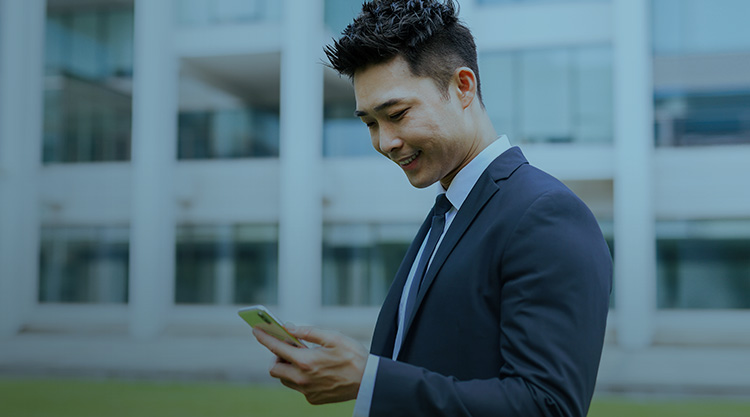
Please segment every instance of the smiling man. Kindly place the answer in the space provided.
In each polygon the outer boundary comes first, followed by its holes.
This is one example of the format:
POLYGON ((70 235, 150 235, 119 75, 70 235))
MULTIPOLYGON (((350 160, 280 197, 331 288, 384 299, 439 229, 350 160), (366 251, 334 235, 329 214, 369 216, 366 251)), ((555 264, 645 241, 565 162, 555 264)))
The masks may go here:
POLYGON ((413 186, 421 188, 440 182, 437 200, 408 250, 379 314, 369 354, 363 346, 340 334, 315 328, 290 328, 293 335, 319 345, 310 349, 293 348, 257 330, 255 336, 279 358, 270 373, 285 385, 303 393, 314 404, 356 399, 355 416, 585 416, 592 398, 604 335, 611 282, 611 259, 597 222, 586 206, 560 182, 529 164, 518 147, 511 147, 507 136, 498 136, 482 104, 475 45, 470 31, 457 20, 457 9, 452 1, 407 0, 397 1, 377 0, 365 3, 361 14, 344 31, 341 38, 326 50, 333 68, 353 81, 357 106, 355 113, 368 127, 374 149, 400 166, 413 186))

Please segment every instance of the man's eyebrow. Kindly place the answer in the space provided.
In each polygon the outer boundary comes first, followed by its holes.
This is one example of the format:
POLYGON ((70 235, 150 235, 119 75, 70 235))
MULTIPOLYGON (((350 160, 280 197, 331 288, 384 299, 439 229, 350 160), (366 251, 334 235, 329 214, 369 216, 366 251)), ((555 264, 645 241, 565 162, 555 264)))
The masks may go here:
MULTIPOLYGON (((379 112, 386 108, 396 105, 402 102, 404 100, 400 98, 395 98, 386 101, 374 107, 374 111, 379 112)), ((367 112, 360 110, 355 110, 354 113, 355 117, 361 117, 369 115, 367 112)))

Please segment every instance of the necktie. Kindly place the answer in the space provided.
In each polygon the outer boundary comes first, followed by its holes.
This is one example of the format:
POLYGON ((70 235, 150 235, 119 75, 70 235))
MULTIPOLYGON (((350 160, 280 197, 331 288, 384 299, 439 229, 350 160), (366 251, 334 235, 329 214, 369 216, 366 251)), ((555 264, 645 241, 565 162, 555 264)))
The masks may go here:
POLYGON ((407 298, 405 318, 410 317, 424 276, 430 259, 443 232, 445 224, 445 215, 452 205, 444 193, 437 196, 434 207, 432 221, 427 242, 419 260, 411 285, 407 298))

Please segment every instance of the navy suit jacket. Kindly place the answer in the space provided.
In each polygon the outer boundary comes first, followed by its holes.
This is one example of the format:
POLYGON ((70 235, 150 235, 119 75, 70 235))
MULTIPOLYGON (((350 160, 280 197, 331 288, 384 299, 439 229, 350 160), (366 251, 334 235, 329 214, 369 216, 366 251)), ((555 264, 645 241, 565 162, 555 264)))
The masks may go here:
POLYGON ((584 203, 559 181, 528 164, 520 149, 514 147, 501 154, 481 175, 447 231, 424 278, 412 316, 406 319, 406 332, 397 361, 391 360, 396 332, 399 301, 409 270, 430 226, 431 212, 412 243, 394 280, 379 315, 370 351, 380 357, 370 412, 370 416, 586 416, 592 397, 603 343, 612 277, 611 257, 596 220, 584 203))

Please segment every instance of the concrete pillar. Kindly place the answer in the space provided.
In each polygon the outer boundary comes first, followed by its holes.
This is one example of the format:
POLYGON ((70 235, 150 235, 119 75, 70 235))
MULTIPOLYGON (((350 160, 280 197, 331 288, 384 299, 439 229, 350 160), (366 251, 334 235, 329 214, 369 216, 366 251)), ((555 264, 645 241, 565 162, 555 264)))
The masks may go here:
POLYGON ((649 5, 649 0, 613 0, 614 44, 615 144, 616 163, 614 181, 615 288, 616 331, 618 343, 624 348, 636 349, 648 346, 652 342, 656 297, 655 221, 653 194, 653 154, 654 150, 653 117, 652 60, 651 55, 649 5))
POLYGON ((218 227, 216 235, 218 250, 216 262, 214 270, 215 278, 214 287, 215 293, 215 297, 213 301, 220 305, 230 305, 234 303, 234 283, 236 270, 234 252, 235 240, 234 229, 232 225, 223 225, 218 227))
POLYGON ((17 333, 26 318, 37 302, 39 249, 39 198, 37 177, 41 166, 41 156, 45 10, 45 0, 0 0, 0 337, 8 337, 17 333))
POLYGON ((310 322, 320 308, 321 303, 322 233, 322 190, 321 183, 323 100, 323 68, 321 64, 323 41, 323 0, 286 0, 284 11, 284 24, 281 56, 280 129, 280 212, 279 239, 279 306, 281 319, 299 323, 310 322))
POLYGON ((130 329, 133 336, 140 339, 153 338, 160 333, 165 323, 165 317, 174 300, 175 225, 173 172, 176 161, 177 61, 173 46, 174 20, 173 1, 135 0, 133 95, 132 164, 132 211, 130 237, 130 265, 129 302, 131 313, 130 329))

